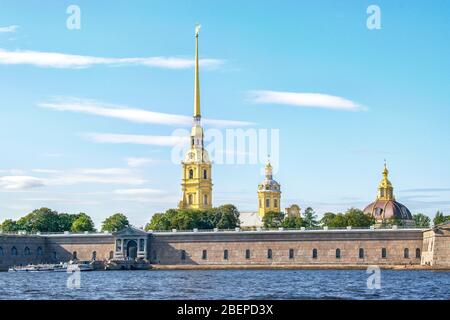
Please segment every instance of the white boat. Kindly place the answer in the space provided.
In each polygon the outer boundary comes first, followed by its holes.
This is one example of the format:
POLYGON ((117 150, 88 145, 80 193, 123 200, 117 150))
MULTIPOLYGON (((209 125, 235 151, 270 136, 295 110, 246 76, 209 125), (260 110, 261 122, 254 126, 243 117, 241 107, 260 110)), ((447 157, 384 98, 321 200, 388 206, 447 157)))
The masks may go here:
POLYGON ((16 266, 8 268, 8 272, 74 272, 78 271, 82 272, 89 271, 93 271, 94 269, 92 265, 91 265, 89 261, 84 261, 76 262, 70 261, 69 263, 51 264, 43 264, 35 265, 31 264, 26 266, 16 266))

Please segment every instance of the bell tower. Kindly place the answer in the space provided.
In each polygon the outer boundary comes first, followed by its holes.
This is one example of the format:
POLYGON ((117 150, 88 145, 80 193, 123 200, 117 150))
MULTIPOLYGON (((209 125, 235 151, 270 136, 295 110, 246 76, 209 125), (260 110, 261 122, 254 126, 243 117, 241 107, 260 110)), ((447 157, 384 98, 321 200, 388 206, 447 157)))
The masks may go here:
POLYGON ((265 167, 265 179, 258 187, 258 213, 261 218, 268 212, 272 211, 277 212, 281 212, 281 207, 280 203, 281 197, 281 189, 279 183, 273 179, 272 167, 269 160, 265 167))
POLYGON ((182 164, 182 198, 179 204, 179 208, 199 209, 202 210, 212 208, 212 165, 207 151, 204 147, 204 133, 201 124, 200 101, 199 61, 198 52, 198 41, 200 25, 197 25, 195 32, 196 43, 195 56, 195 71, 194 94, 194 111, 193 124, 190 137, 190 148, 186 154, 182 164))

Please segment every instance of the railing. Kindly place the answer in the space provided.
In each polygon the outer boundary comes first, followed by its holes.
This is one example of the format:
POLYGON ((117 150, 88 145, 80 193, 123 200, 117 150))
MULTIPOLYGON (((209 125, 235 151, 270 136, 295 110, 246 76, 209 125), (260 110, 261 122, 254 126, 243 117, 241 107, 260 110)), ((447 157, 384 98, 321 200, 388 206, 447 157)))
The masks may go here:
MULTIPOLYGON (((179 230, 175 229, 169 230, 148 230, 147 233, 192 233, 235 232, 269 232, 310 231, 341 231, 374 230, 425 230, 429 228, 422 228, 403 226, 393 226, 373 227, 375 226, 367 227, 338 227, 334 228, 325 226, 314 227, 290 228, 265 228, 261 227, 251 228, 217 229, 219 228, 211 229, 199 229, 179 230)), ((107 232, 36 232, 28 232, 24 231, 12 232, 4 232, 0 230, 0 235, 34 235, 38 236, 65 235, 110 235, 113 233, 107 232)))

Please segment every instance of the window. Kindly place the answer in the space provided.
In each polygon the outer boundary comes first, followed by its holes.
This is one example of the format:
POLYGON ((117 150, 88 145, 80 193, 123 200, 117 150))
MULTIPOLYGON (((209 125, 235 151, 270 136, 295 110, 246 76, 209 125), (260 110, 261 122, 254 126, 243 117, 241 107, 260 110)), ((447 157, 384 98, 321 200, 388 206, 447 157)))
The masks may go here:
POLYGON ((404 250, 404 258, 407 259, 409 258, 409 250, 410 249, 406 248, 404 250))
POLYGON ((77 253, 75 250, 72 254, 72 260, 77 260, 77 253))
POLYGON ((270 207, 270 199, 266 199, 266 207, 270 207))
POLYGON ((204 197, 204 205, 207 205, 208 203, 208 195, 205 194, 204 197))
POLYGON ((382 248, 382 253, 381 254, 382 258, 386 258, 387 257, 387 253, 386 248, 382 248))
POLYGON ((289 249, 289 259, 294 259, 294 249, 289 249))
POLYGON ((335 255, 337 259, 340 259, 341 257, 341 251, 338 247, 338 249, 336 249, 335 255))
POLYGON ((224 260, 228 260, 229 254, 228 250, 224 250, 224 256, 223 254, 224 260))
POLYGON ((207 170, 203 170, 203 177, 204 179, 208 179, 207 170))
POLYGON ((193 198, 192 194, 189 194, 188 198, 188 202, 191 206, 193 203, 193 198))
POLYGON ((193 179, 193 171, 191 168, 189 171, 189 179, 193 179))
POLYGON ((24 255, 28 256, 31 255, 31 252, 29 248, 27 247, 25 247, 24 251, 24 255))
POLYGON ((145 241, 144 239, 140 239, 139 242, 139 251, 143 252, 144 250, 145 252, 145 241))
POLYGON ((109 253, 109 260, 112 260, 114 257, 114 253, 115 252, 111 251, 109 253))
POLYGON ((272 249, 268 249, 267 253, 267 257, 268 259, 272 259, 272 249))
POLYGON ((318 255, 318 253, 317 249, 314 248, 312 253, 312 257, 313 259, 317 259, 318 255))
POLYGON ((381 189, 380 192, 381 197, 384 197, 385 194, 384 189, 381 189))
POLYGON ((96 251, 93 251, 92 254, 92 260, 95 261, 97 256, 97 255, 96 251))
POLYGON ((259 201, 259 208, 262 208, 262 202, 260 198, 259 201))
POLYGON ((420 260, 421 256, 421 252, 420 248, 416 248, 416 258, 419 258, 420 260))
POLYGON ((37 250, 37 254, 38 256, 42 256, 43 255, 43 251, 41 247, 38 247, 37 250))
POLYGON ((17 256, 18 254, 17 248, 16 247, 12 247, 11 251, 11 255, 13 256, 17 256))
POLYGON ((187 251, 183 250, 181 252, 181 260, 186 260, 186 252, 187 251))
POLYGON ((207 250, 203 250, 202 253, 202 259, 205 260, 207 259, 207 250))
POLYGON ((122 251, 121 244, 121 240, 119 239, 117 240, 116 241, 116 252, 118 252, 122 251))
POLYGON ((245 255, 246 259, 250 259, 251 255, 251 253, 249 249, 247 249, 245 253, 245 255))
POLYGON ((152 253, 152 259, 155 260, 157 259, 157 254, 155 250, 153 250, 152 253))
POLYGON ((2 247, 0 247, 0 256, 4 256, 4 252, 2 247))
POLYGON ((57 260, 57 253, 55 250, 53 253, 53 258, 56 262, 57 260))
POLYGON ((364 258, 364 250, 365 249, 361 248, 359 250, 359 258, 362 259, 364 258))
POLYGON ((274 207, 277 208, 278 206, 278 200, 276 199, 274 199, 274 207))

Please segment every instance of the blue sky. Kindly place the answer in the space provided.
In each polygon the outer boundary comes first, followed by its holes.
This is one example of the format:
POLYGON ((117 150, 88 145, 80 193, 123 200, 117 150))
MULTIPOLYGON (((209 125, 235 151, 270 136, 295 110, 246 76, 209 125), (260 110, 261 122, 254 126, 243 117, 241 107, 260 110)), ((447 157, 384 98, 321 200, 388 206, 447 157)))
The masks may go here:
MULTIPOLYGON (((171 160, 170 135, 178 128, 188 129, 193 107, 193 80, 194 26, 198 21, 202 26, 200 42, 202 116, 220 122, 205 122, 205 127, 256 129, 279 129, 280 143, 277 179, 282 185, 282 206, 297 203, 303 208, 311 206, 320 214, 327 211, 341 211, 352 206, 362 208, 375 198, 384 160, 387 159, 396 198, 414 213, 422 212, 432 216, 438 209, 448 213, 450 206, 450 150, 449 146, 450 84, 450 3, 446 1, 309 1, 247 1, 243 3, 224 1, 133 1, 94 1, 0 1, 0 219, 17 218, 42 205, 63 212, 88 212, 97 224, 111 214, 123 211, 137 227, 144 225, 153 213, 176 206, 180 195, 180 165, 171 160), (69 30, 66 26, 67 6, 77 4, 81 11, 81 30, 69 30), (381 30, 368 30, 366 8, 373 3, 381 8, 381 30), (135 142, 144 136, 145 144, 135 142)), ((241 211, 256 210, 256 186, 262 179, 261 164, 216 164, 213 170, 214 204, 235 203, 241 211)))

